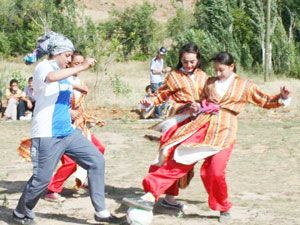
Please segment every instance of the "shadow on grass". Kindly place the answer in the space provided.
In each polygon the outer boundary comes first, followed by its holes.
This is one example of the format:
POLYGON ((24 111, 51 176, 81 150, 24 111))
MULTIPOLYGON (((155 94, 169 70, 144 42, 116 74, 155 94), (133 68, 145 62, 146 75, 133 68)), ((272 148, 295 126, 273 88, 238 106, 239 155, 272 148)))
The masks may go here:
MULTIPOLYGON (((108 185, 106 185, 105 188, 105 198, 108 199, 112 199, 116 201, 119 205, 119 206, 120 207, 115 210, 116 213, 122 213, 126 214, 128 207, 128 206, 122 204, 122 199, 125 197, 135 197, 140 196, 144 194, 143 189, 134 187, 126 188, 117 187, 108 185)), ((73 189, 64 188, 62 194, 64 197, 69 198, 74 198, 74 195, 75 193, 76 195, 76 191, 73 189)), ((75 198, 82 197, 88 197, 89 195, 88 189, 87 191, 84 191, 79 194, 75 198)))
POLYGON ((106 191, 106 198, 114 199, 116 202, 120 204, 118 208, 114 211, 117 213, 122 213, 126 214, 127 210, 128 210, 128 206, 122 204, 122 199, 125 197, 135 197, 143 195, 144 193, 143 189, 134 187, 127 188, 123 188, 106 185, 105 189, 106 191))
MULTIPOLYGON (((71 216, 68 216, 64 214, 46 213, 36 213, 37 219, 36 219, 38 223, 39 218, 42 218, 51 220, 55 220, 60 221, 69 222, 73 224, 94 224, 96 223, 91 223, 89 222, 85 219, 76 218, 71 216)), ((8 224, 15 224, 15 223, 12 218, 12 215, 13 209, 2 206, 0 206, 0 210, 1 212, 0 217, 0 221, 2 221, 8 224)))
POLYGON ((192 218, 207 219, 214 220, 218 220, 219 218, 219 216, 212 215, 208 215, 194 214, 186 214, 188 215, 183 215, 183 218, 191 219, 192 218))
POLYGON ((1 180, 0 183, 0 188, 3 189, 1 188, 6 189, 0 191, 0 194, 11 194, 18 193, 22 192, 27 182, 28 181, 9 181, 1 180))

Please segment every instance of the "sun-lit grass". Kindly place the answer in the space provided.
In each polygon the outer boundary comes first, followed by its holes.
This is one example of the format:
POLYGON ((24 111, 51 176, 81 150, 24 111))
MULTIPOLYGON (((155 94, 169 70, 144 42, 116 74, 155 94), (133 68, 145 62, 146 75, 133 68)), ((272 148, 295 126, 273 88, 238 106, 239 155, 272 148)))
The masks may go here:
MULTIPOLYGON (((145 94, 145 86, 149 84, 149 61, 144 62, 130 61, 128 62, 112 62, 108 65, 106 65, 106 70, 94 71, 90 70, 86 72, 81 73, 80 78, 88 85, 90 92, 87 98, 87 106, 94 109, 102 107, 111 108, 134 109, 139 108, 139 100, 142 99, 145 94), (120 93, 115 93, 116 88, 121 88, 120 93), (118 83, 112 80, 117 78, 118 83)), ((280 112, 279 116, 299 116, 300 98, 300 80, 282 77, 272 77, 270 82, 263 82, 263 76, 254 75, 248 72, 243 72, 240 76, 247 77, 253 80, 264 90, 269 93, 274 94, 278 93, 281 86, 285 86, 290 89, 292 98, 291 106, 287 108, 267 111, 260 109, 257 107, 248 106, 241 116, 256 116, 262 114, 262 116, 278 116, 277 112, 280 112)), ((6 82, 6 86, 9 83, 10 75, 13 71, 19 71, 26 77, 31 76, 34 69, 34 65, 28 66, 18 62, 14 62, 0 61, 0 82, 6 82)))

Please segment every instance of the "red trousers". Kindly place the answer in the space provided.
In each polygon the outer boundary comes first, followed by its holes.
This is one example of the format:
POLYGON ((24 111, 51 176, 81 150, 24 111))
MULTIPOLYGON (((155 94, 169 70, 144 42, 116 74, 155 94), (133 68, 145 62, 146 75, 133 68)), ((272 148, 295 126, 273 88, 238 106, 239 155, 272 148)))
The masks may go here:
MULTIPOLYGON (((227 186, 225 176, 225 172, 228 160, 229 160, 233 147, 233 145, 228 148, 222 150, 216 154, 205 159, 200 171, 201 177, 208 194, 208 199, 209 207, 214 210, 221 211, 228 211, 232 205, 228 199, 227 186)), ((178 194, 177 180, 187 174, 193 168, 195 164, 190 165, 186 165, 178 163, 171 158, 165 164, 160 167, 155 169, 153 168, 145 178, 144 177, 143 183, 144 191, 152 193, 155 197, 157 201, 161 194, 179 195, 178 194)), ((204 139, 206 132, 208 126, 201 128, 185 142, 193 141, 197 140, 201 143, 204 139)))
MULTIPOLYGON (((160 140, 160 146, 162 145, 169 140, 179 127, 180 127, 190 122, 190 118, 187 119, 170 127, 161 137, 160 140)), ((177 181, 176 181, 163 193, 161 194, 165 194, 174 196, 178 196, 179 192, 179 188, 177 184, 177 181)), ((150 173, 154 172, 160 168, 159 166, 154 165, 150 165, 148 172, 150 173)))
MULTIPOLYGON (((61 159, 62 164, 58 169, 55 174, 52 178, 48 186, 48 190, 52 192, 56 192, 58 193, 62 192, 64 182, 76 171, 77 167, 77 166, 76 162, 71 159, 71 158, 64 154, 61 159)), ((105 148, 103 144, 92 134, 91 137, 91 141, 98 149, 103 155, 105 151, 105 148)))

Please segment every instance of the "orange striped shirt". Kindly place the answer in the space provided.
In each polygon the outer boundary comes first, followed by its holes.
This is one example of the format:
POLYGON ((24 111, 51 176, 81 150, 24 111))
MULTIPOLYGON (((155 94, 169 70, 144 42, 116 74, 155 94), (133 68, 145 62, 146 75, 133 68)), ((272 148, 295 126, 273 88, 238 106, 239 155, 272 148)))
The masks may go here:
POLYGON ((208 77, 206 73, 199 69, 194 70, 194 80, 188 75, 182 71, 178 70, 174 70, 169 73, 166 77, 164 85, 159 88, 153 100, 155 106, 157 106, 170 99, 180 104, 193 103, 191 102, 199 101, 199 97, 201 94, 206 81, 208 77))
POLYGON ((194 147, 208 146, 217 149, 222 149, 228 147, 234 143, 236 139, 237 127, 237 116, 245 106, 247 103, 251 103, 260 107, 268 109, 280 107, 283 104, 279 103, 280 95, 270 95, 265 93, 255 84, 252 81, 243 79, 236 75, 231 85, 223 97, 219 97, 215 89, 215 82, 218 78, 214 77, 208 78, 202 93, 201 99, 205 99, 220 106, 220 111, 216 114, 200 114, 196 119, 185 125, 179 128, 170 140, 161 147, 163 148, 175 142, 180 142, 188 137, 209 121, 209 127, 207 131, 205 139, 201 144, 197 143, 190 144, 187 146, 194 147))

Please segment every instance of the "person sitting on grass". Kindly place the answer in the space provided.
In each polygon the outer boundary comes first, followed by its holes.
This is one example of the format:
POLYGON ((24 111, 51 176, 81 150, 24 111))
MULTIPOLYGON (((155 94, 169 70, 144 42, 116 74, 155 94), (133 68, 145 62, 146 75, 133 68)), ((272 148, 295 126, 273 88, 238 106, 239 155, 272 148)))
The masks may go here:
MULTIPOLYGON (((155 110, 155 107, 145 107, 142 103, 141 105, 141 116, 143 119, 147 119, 153 117, 155 116, 153 115, 155 110)), ((152 91, 151 85, 147 85, 145 89, 146 94, 144 98, 144 100, 150 100, 153 96, 154 98, 154 95, 152 91)))
POLYGON ((33 90, 33 77, 29 77, 27 83, 28 81, 27 86, 25 86, 24 90, 26 97, 26 98, 30 100, 32 104, 32 107, 30 108, 27 107, 27 111, 28 110, 31 112, 35 111, 34 110, 35 104, 35 100, 33 90))
POLYGON ((11 80, 10 81, 10 87, 6 89, 5 96, 6 100, 7 98, 7 106, 4 115, 4 119, 7 120, 11 119, 12 120, 26 120, 29 119, 25 117, 25 114, 26 108, 32 109, 32 103, 29 98, 27 98, 25 93, 19 88, 19 84, 18 80, 14 79, 11 80))

